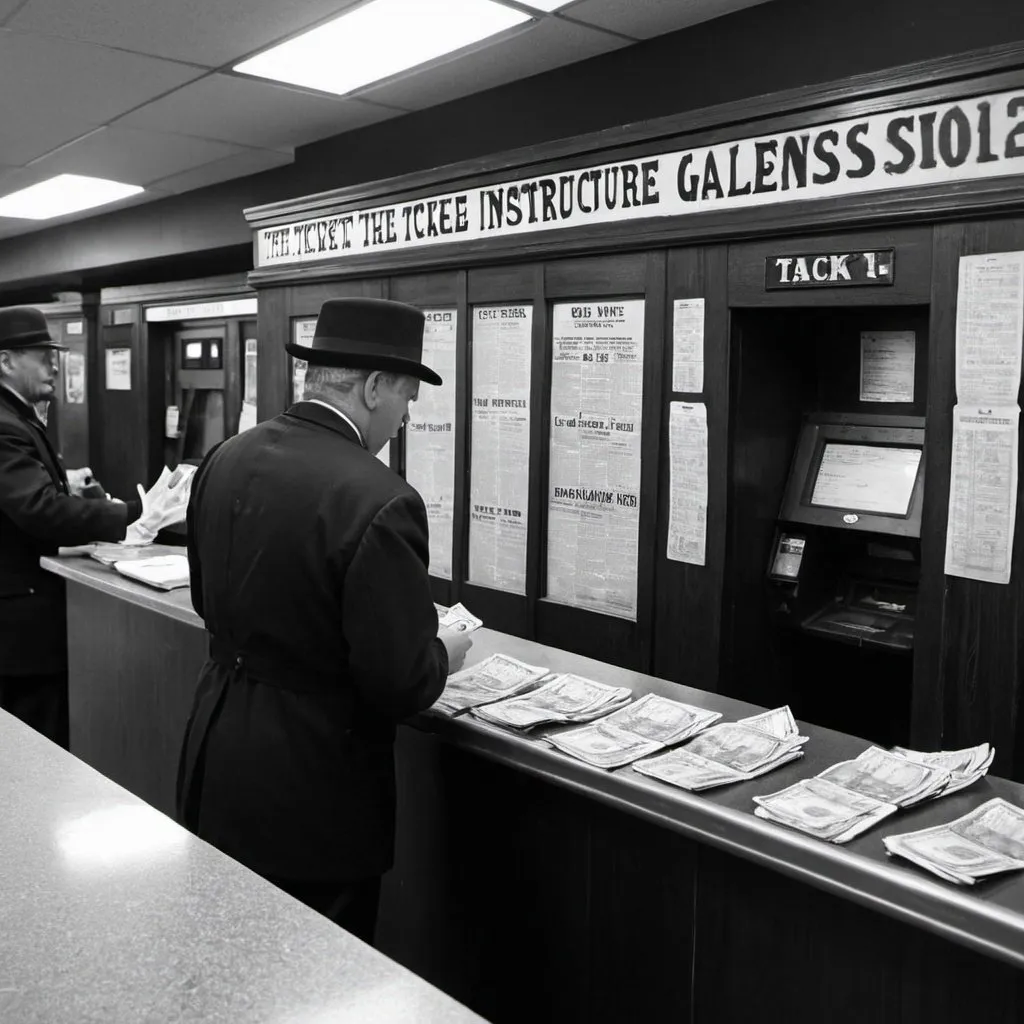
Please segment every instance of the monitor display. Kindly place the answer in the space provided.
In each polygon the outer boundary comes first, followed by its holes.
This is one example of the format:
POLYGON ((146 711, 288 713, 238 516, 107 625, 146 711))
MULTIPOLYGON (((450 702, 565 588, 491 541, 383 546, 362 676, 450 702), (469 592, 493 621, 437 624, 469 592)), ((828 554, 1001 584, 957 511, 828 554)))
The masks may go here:
POLYGON ((920 448, 827 441, 824 445, 810 499, 810 505, 886 515, 907 516, 923 453, 920 448))

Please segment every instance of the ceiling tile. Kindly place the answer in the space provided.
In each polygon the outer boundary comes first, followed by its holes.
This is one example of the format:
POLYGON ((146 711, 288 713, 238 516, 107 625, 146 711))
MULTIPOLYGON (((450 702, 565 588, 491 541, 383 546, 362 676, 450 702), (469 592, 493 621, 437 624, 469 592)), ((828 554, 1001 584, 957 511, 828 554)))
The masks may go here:
POLYGON ((0 238, 22 235, 45 230, 93 217, 105 215, 127 207, 140 205, 166 196, 166 193, 156 193, 149 192, 138 194, 100 208, 94 208, 43 221, 14 218, 0 217, 0 238))
POLYGON ((566 16, 603 28, 626 34, 637 39, 647 39, 763 3, 769 0, 629 0, 625 3, 620 0, 581 0, 564 10, 566 16))
POLYGON ((6 163, 24 163, 61 143, 70 140, 124 112, 197 77, 200 72, 176 63, 85 45, 0 30, 0 95, 8 98, 0 118, 0 150, 6 163))
POLYGON ((132 50, 137 52, 215 67, 233 63, 279 39, 295 33, 352 5, 358 0, 304 0, 300 3, 283 3, 279 0, 110 0, 31 0, 10 20, 9 27, 132 50))
POLYGON ((102 129, 34 163, 30 169, 41 178, 63 173, 80 174, 106 178, 146 187, 156 180, 237 154, 241 147, 222 142, 120 127, 102 129))
POLYGON ((119 121, 119 125, 182 133, 272 149, 287 146, 297 146, 395 116, 403 112, 367 103, 307 93, 255 79, 219 74, 204 78, 141 108, 119 121))
POLYGON ((475 52, 453 59, 430 70, 414 72, 399 80, 379 86, 372 86, 357 93, 360 97, 396 106, 419 110, 527 77, 628 45, 627 40, 561 19, 545 18, 516 32, 501 42, 483 47, 475 52))
POLYGON ((293 153, 280 151, 247 149, 227 158, 153 182, 153 187, 167 192, 180 193, 265 171, 292 163, 293 153))

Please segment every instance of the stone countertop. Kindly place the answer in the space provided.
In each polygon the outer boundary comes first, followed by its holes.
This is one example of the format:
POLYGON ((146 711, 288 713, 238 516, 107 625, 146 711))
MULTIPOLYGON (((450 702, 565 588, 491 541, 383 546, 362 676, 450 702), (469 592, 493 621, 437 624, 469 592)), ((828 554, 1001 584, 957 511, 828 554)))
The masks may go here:
POLYGON ((7 714, 0 711, 0 803, 4 810, 0 849, 0 1019, 7 1024, 192 1024, 355 1022, 359 1024, 470 1024, 480 1017, 202 841, 7 714))
MULTIPOLYGON (((776 792, 837 762, 857 756, 870 745, 869 741, 802 722, 805 756, 757 779, 693 794, 635 772, 629 766, 611 771, 593 768, 528 735, 519 735, 464 715, 452 718, 429 712, 416 718, 415 724, 466 750, 499 762, 782 873, 1020 967, 1024 967, 1024 873, 1001 874, 968 889, 954 886, 885 853, 881 836, 917 830, 953 820, 997 795, 1024 807, 1024 786, 990 775, 957 794, 899 812, 851 842, 840 847, 755 817, 752 796, 776 792)), ((467 665, 499 651, 553 671, 572 672, 604 683, 629 687, 637 697, 650 691, 721 713, 726 722, 764 709, 715 693, 709 693, 481 627, 475 633, 467 665)), ((42 559, 43 566, 65 577, 201 627, 185 589, 166 594, 118 577, 114 571, 87 558, 42 559)))

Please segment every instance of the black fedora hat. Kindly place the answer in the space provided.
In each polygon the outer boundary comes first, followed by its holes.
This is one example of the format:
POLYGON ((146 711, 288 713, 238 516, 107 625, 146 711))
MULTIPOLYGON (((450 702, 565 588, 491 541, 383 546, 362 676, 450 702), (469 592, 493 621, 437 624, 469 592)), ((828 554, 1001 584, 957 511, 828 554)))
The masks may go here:
POLYGON ((380 370, 404 373, 434 385, 443 384, 440 375, 421 363, 425 316, 418 308, 396 301, 366 298, 343 298, 324 301, 319 314, 311 345, 306 347, 288 341, 285 346, 288 353, 311 364, 359 369, 380 370))
POLYGON ((68 346, 58 343, 52 338, 44 314, 34 307, 23 306, 0 309, 0 349, 11 350, 35 347, 45 347, 67 351, 68 346))

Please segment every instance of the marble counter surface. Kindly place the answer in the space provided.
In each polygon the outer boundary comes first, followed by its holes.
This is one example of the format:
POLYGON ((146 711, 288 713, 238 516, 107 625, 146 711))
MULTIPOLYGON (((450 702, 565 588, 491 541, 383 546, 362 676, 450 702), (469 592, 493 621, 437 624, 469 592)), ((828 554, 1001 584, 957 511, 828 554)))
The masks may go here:
POLYGON ((302 1024, 410 1024, 469 1024, 483 1019, 227 857, 0 710, 0 864, 0 1020, 5 1024, 302 1024))

